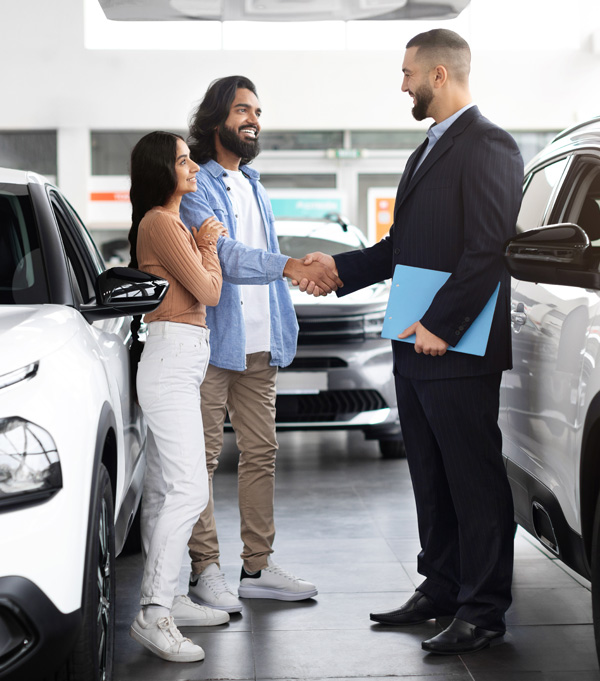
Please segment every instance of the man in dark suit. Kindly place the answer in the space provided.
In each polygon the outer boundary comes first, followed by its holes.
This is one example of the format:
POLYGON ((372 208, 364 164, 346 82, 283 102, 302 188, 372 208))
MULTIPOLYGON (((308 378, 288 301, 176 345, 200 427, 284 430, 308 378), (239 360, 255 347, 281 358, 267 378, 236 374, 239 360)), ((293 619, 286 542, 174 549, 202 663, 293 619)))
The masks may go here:
POLYGON ((447 629, 421 644, 426 651, 442 654, 459 654, 480 649, 505 633, 504 613, 510 605, 513 557, 513 509, 511 493, 501 455, 501 435, 497 424, 501 371, 511 368, 510 313, 510 279, 502 263, 503 243, 513 235, 521 198, 523 162, 513 137, 483 117, 471 100, 469 89, 470 52, 468 44, 453 31, 438 29, 417 35, 407 45, 404 61, 402 90, 413 98, 415 119, 434 118, 427 140, 409 158, 397 192, 393 224, 387 237, 363 251, 331 256, 312 254, 306 258, 336 266, 344 286, 336 295, 344 295, 393 275, 396 263, 452 273, 423 316, 399 336, 404 339, 416 332, 415 343, 393 342, 394 366, 399 412, 416 502, 421 546, 417 568, 425 578, 408 602, 391 612, 372 614, 371 619, 382 624, 409 625, 447 614, 453 618, 447 629), (483 357, 446 351, 458 342, 501 282, 486 353, 483 357))

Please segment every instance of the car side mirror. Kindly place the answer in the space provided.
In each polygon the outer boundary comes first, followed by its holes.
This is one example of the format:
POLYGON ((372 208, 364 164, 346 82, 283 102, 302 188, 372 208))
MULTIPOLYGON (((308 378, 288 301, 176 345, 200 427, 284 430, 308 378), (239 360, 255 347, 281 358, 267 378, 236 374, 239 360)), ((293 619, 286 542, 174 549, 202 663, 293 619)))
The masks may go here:
POLYGON ((102 272, 96 280, 96 303, 81 306, 80 310, 85 318, 90 322, 102 319, 131 315, 142 315, 152 311, 158 307, 164 298, 169 285, 167 280, 133 268, 123 267, 115 267, 102 272))
POLYGON ((584 230, 576 224, 564 223, 526 231, 509 240, 505 245, 504 262, 511 275, 517 279, 531 282, 583 287, 591 289, 600 289, 600 271, 597 258, 592 259, 590 241, 584 230))

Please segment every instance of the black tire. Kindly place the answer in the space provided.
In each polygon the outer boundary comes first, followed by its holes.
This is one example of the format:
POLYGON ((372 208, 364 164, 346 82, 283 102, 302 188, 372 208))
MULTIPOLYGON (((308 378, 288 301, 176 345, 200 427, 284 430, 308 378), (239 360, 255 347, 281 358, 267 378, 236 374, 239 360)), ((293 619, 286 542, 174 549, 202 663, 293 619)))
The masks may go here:
POLYGON ((100 465, 92 495, 86 557, 83 598, 83 619, 81 631, 63 670, 56 677, 68 681, 111 681, 112 677, 115 619, 115 555, 114 510, 112 491, 109 476, 105 467, 100 465))
POLYGON ((591 566, 592 604, 592 608, 595 640, 597 656, 600 664, 600 497, 597 502, 593 527, 591 566))
POLYGON ((405 449, 403 439, 389 439, 387 440, 379 440, 379 447, 381 455, 383 459, 399 459, 405 457, 405 449))

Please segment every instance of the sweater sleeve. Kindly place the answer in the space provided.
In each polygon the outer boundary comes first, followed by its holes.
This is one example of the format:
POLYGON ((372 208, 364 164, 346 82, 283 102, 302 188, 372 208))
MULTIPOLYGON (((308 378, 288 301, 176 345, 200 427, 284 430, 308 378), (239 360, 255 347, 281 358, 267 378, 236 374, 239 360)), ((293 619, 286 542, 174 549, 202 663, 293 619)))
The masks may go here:
POLYGON ((160 213, 156 217, 150 229, 149 235, 153 242, 155 252, 160 263, 173 277, 201 303, 210 306, 215 306, 219 301, 222 283, 222 275, 217 253, 214 247, 206 246, 198 247, 192 235, 181 221, 167 214, 160 213))

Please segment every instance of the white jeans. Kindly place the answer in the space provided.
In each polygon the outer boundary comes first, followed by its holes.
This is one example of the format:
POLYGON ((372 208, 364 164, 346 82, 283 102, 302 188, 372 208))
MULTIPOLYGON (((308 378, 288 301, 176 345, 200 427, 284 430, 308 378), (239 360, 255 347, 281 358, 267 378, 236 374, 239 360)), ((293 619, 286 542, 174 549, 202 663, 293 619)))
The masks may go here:
POLYGON ((203 428, 200 405, 200 389, 209 361, 209 330, 202 327, 172 322, 153 322, 148 325, 148 335, 137 373, 137 388, 140 405, 149 428, 146 471, 145 475, 141 519, 142 542, 145 558, 140 601, 142 605, 155 604, 171 609, 175 595, 186 594, 188 590, 189 568, 182 568, 183 563, 189 565, 187 544, 193 527, 209 499, 203 428))

